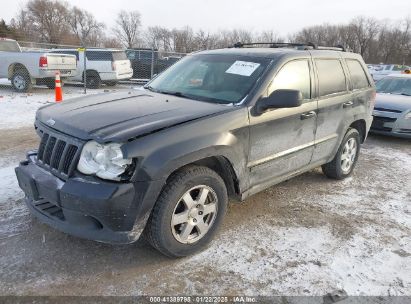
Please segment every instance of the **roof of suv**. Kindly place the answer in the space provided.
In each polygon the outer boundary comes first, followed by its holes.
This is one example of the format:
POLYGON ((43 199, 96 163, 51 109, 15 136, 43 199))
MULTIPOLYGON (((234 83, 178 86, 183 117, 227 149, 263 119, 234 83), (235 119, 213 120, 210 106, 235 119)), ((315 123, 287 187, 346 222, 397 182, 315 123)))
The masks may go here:
MULTIPOLYGON (((91 48, 87 48, 86 51, 88 52, 92 51, 101 52, 125 52, 125 50, 121 49, 105 49, 91 48)), ((59 48, 57 49, 52 49, 51 52, 56 51, 78 51, 78 49, 74 48, 59 48)))
POLYGON ((341 56, 347 58, 358 58, 360 55, 351 52, 347 52, 332 50, 320 50, 314 49, 304 50, 300 50, 293 48, 286 48, 288 47, 280 48, 263 48, 255 47, 253 48, 249 47, 244 48, 230 48, 213 50, 201 51, 194 54, 210 54, 221 55, 225 54, 250 56, 257 57, 276 58, 280 56, 304 54, 314 54, 322 56, 337 57, 341 56))

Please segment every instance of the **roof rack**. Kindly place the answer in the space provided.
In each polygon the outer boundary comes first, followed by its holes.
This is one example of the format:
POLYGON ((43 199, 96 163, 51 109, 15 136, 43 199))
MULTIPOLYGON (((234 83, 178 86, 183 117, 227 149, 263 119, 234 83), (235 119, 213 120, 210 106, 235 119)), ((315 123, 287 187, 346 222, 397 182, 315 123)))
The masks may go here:
POLYGON ((247 43, 237 42, 231 47, 238 48, 249 47, 259 45, 266 45, 270 48, 277 48, 292 47, 301 50, 308 50, 312 49, 317 50, 328 50, 343 51, 343 52, 347 51, 345 47, 341 45, 338 45, 334 47, 320 46, 310 42, 304 43, 295 43, 273 42, 259 42, 247 43))

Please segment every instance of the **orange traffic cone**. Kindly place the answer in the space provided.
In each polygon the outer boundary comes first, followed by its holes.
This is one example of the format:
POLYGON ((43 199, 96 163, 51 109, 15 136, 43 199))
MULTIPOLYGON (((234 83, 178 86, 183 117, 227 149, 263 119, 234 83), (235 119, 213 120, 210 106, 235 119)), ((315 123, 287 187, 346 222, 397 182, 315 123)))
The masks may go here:
POLYGON ((60 73, 58 72, 56 72, 55 77, 55 101, 58 103, 62 101, 63 100, 61 84, 60 77, 60 73))

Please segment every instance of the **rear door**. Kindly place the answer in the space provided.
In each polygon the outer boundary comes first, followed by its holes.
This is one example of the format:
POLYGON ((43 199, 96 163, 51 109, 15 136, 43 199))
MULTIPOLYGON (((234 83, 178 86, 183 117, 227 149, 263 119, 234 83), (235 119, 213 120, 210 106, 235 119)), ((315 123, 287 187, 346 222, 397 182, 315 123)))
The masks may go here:
POLYGON ((297 171, 307 166, 310 162, 314 147, 314 139, 316 124, 316 117, 317 103, 312 94, 312 70, 311 57, 289 61, 282 66, 273 78, 266 91, 265 95, 267 96, 276 89, 296 89, 301 91, 304 99, 303 103, 300 107, 292 108, 283 108, 270 110, 256 117, 250 111, 250 149, 248 166, 250 174, 250 187, 263 188, 276 182, 275 179, 297 171))
POLYGON ((317 129, 315 139, 315 148, 312 160, 313 163, 324 163, 329 161, 330 156, 333 156, 338 147, 341 137, 346 133, 346 113, 350 111, 353 104, 351 92, 349 91, 348 80, 343 64, 342 58, 338 57, 328 58, 323 56, 313 55, 314 63, 317 79, 318 108, 317 129))

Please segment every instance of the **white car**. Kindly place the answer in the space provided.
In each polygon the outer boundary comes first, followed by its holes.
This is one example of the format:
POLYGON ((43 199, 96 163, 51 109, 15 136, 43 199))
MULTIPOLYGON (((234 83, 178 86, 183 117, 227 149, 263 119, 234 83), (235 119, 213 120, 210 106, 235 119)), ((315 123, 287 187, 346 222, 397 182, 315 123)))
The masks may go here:
MULTIPOLYGON (((86 84, 88 88, 99 88, 102 83, 111 86, 116 85, 118 81, 130 79, 133 74, 133 70, 124 50, 104 49, 88 49, 86 52, 86 67, 87 71, 86 76, 86 84)), ((51 53, 68 54, 74 54, 77 58, 77 76, 70 78, 70 80, 84 82, 84 51, 73 49, 57 49, 51 51, 51 53)))
POLYGON ((387 76, 393 74, 400 74, 404 72, 405 70, 409 70, 410 68, 409 66, 401 65, 389 64, 391 65, 385 65, 384 64, 383 69, 374 71, 371 72, 372 78, 373 76, 374 81, 378 81, 387 76))
POLYGON ((65 79, 66 77, 75 75, 77 69, 75 56, 63 54, 54 54, 38 51, 36 52, 32 51, 30 52, 22 51, 17 41, 10 39, 0 38, 0 78, 6 78, 10 80, 14 89, 19 92, 25 92, 29 91, 33 84, 47 85, 49 87, 54 89, 55 77, 56 72, 60 72, 61 79, 65 79))

